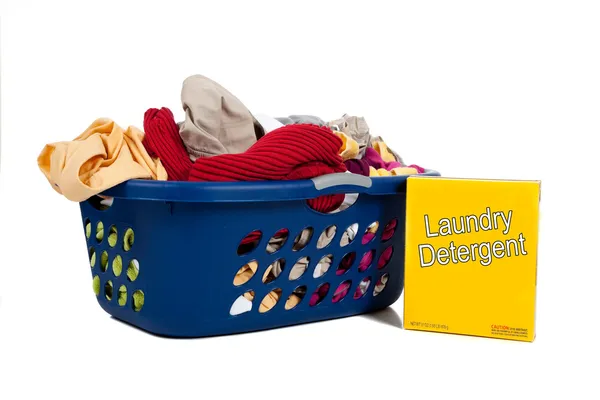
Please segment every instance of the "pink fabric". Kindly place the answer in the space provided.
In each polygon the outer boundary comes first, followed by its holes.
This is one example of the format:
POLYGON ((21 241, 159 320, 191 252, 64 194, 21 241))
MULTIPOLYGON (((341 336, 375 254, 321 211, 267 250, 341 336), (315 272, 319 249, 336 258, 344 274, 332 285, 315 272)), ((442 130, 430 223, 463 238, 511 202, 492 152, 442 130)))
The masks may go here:
POLYGON ((364 245, 372 241, 375 236, 375 234, 370 232, 366 232, 368 233, 365 233, 362 239, 362 244, 364 245))
POLYGON ((367 291, 371 281, 370 277, 366 277, 368 278, 363 279, 359 285, 357 287, 354 294, 354 299, 358 299, 362 297, 367 291))
POLYGON ((336 303, 342 300, 347 294, 348 293, 351 286, 351 281, 344 281, 339 285, 334 294, 332 300, 333 303, 336 303))
POLYGON ((382 236, 382 241, 386 241, 390 239, 394 234, 397 226, 397 219, 394 218, 385 225, 384 230, 382 236))
POLYGON ((375 251, 376 250, 370 250, 366 252, 365 252, 359 264, 358 269, 359 272, 363 272, 368 269, 372 262, 374 257, 375 251))
MULTIPOLYGON (((383 168, 389 171, 397 167, 406 167, 402 163, 395 161, 389 162, 385 162, 381 157, 377 151, 372 148, 366 148, 364 157, 359 160, 347 160, 345 164, 348 170, 353 173, 369 176, 369 165, 377 169, 383 168)), ((412 164, 408 166, 416 169, 419 174, 425 172, 424 168, 417 165, 412 164)))
POLYGON ((329 283, 325 283, 318 287, 317 289, 311 296, 309 304, 310 306, 314 306, 318 304, 326 297, 330 287, 329 283))
POLYGON ((378 269, 382 269, 387 265, 390 260, 393 253, 393 248, 394 247, 390 246, 389 247, 385 249, 379 258, 377 266, 378 269))
POLYGON ((382 168, 387 170, 391 170, 397 167, 403 167, 402 163, 395 161, 389 162, 385 162, 381 157, 377 151, 372 148, 368 148, 365 150, 365 154, 363 158, 369 165, 377 169, 382 168))

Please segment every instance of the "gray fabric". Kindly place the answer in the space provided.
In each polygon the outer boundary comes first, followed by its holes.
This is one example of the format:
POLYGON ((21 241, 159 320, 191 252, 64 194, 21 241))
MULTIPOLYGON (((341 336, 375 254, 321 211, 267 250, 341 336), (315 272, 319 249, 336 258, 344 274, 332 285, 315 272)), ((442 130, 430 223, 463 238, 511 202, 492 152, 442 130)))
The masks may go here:
POLYGON ((289 276, 289 280, 294 280, 298 279, 304 274, 308 267, 309 261, 308 257, 301 257, 295 264, 291 270, 289 276))
MULTIPOLYGON (((351 116, 344 114, 341 118, 328 122, 327 125, 334 130, 340 131, 349 136, 357 142, 359 146, 359 151, 358 158, 364 157, 366 148, 373 147, 373 143, 378 142, 385 142, 380 135, 375 137, 370 135, 370 130, 364 117, 351 116)), ((404 165, 405 164, 400 155, 388 146, 389 151, 393 154, 397 161, 404 165)))
POLYGON ((333 239, 335 235, 337 229, 335 225, 330 225, 332 226, 327 227, 321 234, 317 242, 317 249, 321 249, 329 245, 333 239))
POLYGON ((320 126, 327 126, 327 123, 319 117, 310 115, 291 115, 287 117, 277 117, 276 120, 277 120, 285 125, 300 124, 312 124, 320 126))
POLYGON ((260 125, 245 106, 234 95, 217 83, 201 75, 194 75, 185 79, 182 86, 181 97, 182 105, 185 112, 185 120, 179 124, 180 134, 191 160, 194 161, 198 158, 228 153, 241 153, 245 151, 264 135, 264 131, 260 125))
POLYGON ((328 122, 326 125, 333 129, 344 133, 357 142, 359 146, 359 151, 358 158, 362 158, 364 156, 366 148, 371 146, 371 137, 368 125, 364 117, 351 116, 344 114, 341 118, 328 122))

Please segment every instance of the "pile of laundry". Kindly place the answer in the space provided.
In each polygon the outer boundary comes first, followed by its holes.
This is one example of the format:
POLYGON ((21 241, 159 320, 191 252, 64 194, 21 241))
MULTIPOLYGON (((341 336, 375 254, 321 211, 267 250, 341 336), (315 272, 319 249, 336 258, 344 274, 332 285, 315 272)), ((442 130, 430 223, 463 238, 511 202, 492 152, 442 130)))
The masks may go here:
MULTIPOLYGON (((219 84, 202 75, 194 75, 185 79, 182 86, 181 100, 185 117, 181 122, 175 121, 173 113, 167 108, 148 108, 143 119, 143 131, 133 126, 124 129, 110 119, 98 118, 80 135, 71 141, 51 143, 45 146, 38 158, 38 165, 53 188, 67 199, 78 202, 84 201, 114 186, 131 179, 143 179, 181 181, 251 181, 307 179, 331 173, 352 173, 375 177, 418 174, 425 170, 417 165, 406 165, 400 156, 386 145, 381 136, 372 136, 364 117, 344 115, 338 119, 327 121, 312 115, 293 115, 278 117, 251 113, 239 99, 219 84)), ((317 211, 329 212, 340 207, 344 201, 344 195, 326 195, 309 201, 309 205, 317 211)))

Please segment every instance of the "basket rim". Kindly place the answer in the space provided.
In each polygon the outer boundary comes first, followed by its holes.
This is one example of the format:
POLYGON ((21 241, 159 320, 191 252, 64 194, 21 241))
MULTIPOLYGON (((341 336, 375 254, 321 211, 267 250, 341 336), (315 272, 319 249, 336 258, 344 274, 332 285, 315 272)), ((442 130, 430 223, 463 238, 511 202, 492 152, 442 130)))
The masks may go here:
POLYGON ((315 187, 315 183, 312 179, 287 181, 220 182, 205 182, 163 181, 136 179, 129 180, 100 193, 101 196, 134 200, 145 200, 179 202, 245 202, 268 201, 305 200, 328 194, 343 193, 365 193, 371 195, 386 195, 404 193, 406 189, 406 183, 409 177, 437 177, 441 175, 437 170, 426 169, 423 173, 412 175, 377 177, 370 177, 371 184, 367 187, 348 184, 336 185, 319 190, 315 187))

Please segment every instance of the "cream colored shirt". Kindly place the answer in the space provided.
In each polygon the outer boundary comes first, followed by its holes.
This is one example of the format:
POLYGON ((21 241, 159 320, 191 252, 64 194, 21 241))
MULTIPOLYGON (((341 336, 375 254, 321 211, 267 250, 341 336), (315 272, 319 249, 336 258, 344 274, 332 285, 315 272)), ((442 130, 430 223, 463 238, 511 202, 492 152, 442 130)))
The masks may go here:
POLYGON ((167 180, 167 173, 159 160, 151 158, 142 144, 144 133, 135 127, 131 126, 124 130, 111 119, 100 118, 96 120, 80 135, 72 141, 51 143, 45 146, 38 158, 38 165, 55 191, 72 201, 81 202, 103 191, 130 179, 144 179, 167 180))

